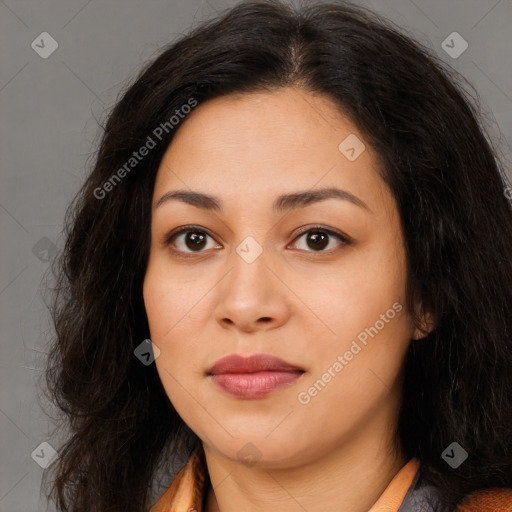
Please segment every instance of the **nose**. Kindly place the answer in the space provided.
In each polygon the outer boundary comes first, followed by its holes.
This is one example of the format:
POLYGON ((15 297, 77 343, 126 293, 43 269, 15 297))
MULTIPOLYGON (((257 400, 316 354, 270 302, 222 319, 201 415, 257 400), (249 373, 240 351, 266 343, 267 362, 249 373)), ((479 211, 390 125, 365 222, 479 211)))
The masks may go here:
POLYGON ((270 261, 264 251, 255 260, 245 259, 234 251, 231 261, 230 270, 223 280, 221 286, 216 287, 217 299, 215 311, 215 318, 224 329, 235 329, 246 333, 261 330, 268 330, 277 328, 283 325, 289 319, 292 292, 279 274, 279 270, 275 268, 278 264, 270 261))

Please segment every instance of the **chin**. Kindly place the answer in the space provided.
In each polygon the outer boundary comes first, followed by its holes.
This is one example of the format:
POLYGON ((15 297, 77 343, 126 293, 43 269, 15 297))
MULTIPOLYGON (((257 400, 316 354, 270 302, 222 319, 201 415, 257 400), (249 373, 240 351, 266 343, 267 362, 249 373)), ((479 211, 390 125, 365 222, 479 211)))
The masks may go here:
POLYGON ((307 456, 307 449, 297 444, 296 440, 289 436, 285 440, 284 436, 268 436, 260 431, 248 431, 243 435, 239 435, 232 438, 227 436, 217 442, 207 442, 213 449, 234 462, 249 467, 256 467, 266 469, 271 469, 289 467, 300 465, 307 456))

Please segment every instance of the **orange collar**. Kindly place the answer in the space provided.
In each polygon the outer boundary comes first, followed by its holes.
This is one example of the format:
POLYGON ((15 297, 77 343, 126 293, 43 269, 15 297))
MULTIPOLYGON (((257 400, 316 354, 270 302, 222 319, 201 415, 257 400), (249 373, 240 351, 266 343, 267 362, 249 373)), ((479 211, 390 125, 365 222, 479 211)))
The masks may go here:
MULTIPOLYGON (((185 465, 180 470, 169 487, 150 510, 150 512, 203 512, 202 505, 206 471, 203 447, 199 446, 192 454, 185 465)), ((419 461, 413 458, 398 472, 369 512, 397 512, 419 468, 419 461)))

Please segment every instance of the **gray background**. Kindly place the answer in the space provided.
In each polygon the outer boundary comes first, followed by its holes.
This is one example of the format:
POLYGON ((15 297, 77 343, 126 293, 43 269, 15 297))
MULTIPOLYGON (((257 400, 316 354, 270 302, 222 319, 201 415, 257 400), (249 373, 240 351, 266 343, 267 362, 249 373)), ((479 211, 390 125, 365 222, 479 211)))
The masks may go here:
MULTIPOLYGON (((158 49, 213 13, 238 2, 225 0, 126 0, 122 1, 76 0, 0 0, 0 241, 0 308, 1 330, 0 355, 0 512, 23 512, 52 510, 40 496, 42 469, 31 455, 42 442, 57 443, 50 435, 51 423, 42 413, 38 401, 38 384, 45 362, 45 346, 52 333, 48 315, 41 296, 48 260, 62 244, 61 230, 65 208, 83 180, 100 132, 96 119, 104 120, 104 110, 112 105, 122 85, 136 74, 145 61, 158 53, 158 49), (30 45, 43 32, 48 32, 58 43, 57 51, 44 60, 30 45)), ((512 123, 512 2, 508 0, 378 0, 358 2, 374 9, 397 23, 462 73, 476 88, 482 98, 485 115, 510 171, 512 123), (457 58, 449 57, 441 43, 455 30, 468 42, 468 49, 457 58)))

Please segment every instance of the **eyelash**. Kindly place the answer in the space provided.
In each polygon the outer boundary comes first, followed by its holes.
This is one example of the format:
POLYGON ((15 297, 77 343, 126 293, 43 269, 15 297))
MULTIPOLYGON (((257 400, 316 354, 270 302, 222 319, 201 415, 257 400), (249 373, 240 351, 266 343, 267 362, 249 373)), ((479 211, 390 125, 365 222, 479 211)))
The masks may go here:
MULTIPOLYGON (((326 228, 320 225, 312 226, 297 234, 293 241, 297 240, 302 236, 311 232, 321 232, 336 238, 343 243, 340 245, 349 245, 353 242, 349 237, 341 233, 328 228, 326 228)), ((205 234, 211 238, 214 238, 205 229, 198 226, 188 225, 180 228, 170 233, 164 238, 164 246, 171 246, 174 240, 180 235, 189 232, 197 232, 205 234)), ((175 253, 183 257, 190 257, 196 254, 200 254, 206 252, 205 250, 186 252, 174 249, 170 249, 175 253)), ((327 254, 332 253, 333 249, 325 251, 303 251, 310 253, 327 254)))

